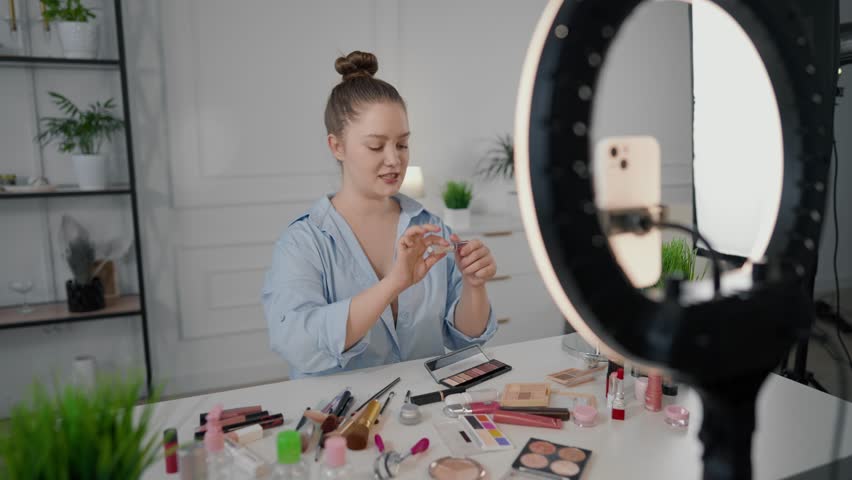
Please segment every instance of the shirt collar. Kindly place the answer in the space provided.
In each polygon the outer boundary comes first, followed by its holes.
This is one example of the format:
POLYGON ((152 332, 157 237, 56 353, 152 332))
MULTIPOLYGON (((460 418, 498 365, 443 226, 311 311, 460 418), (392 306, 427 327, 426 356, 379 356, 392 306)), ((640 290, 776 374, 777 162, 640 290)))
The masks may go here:
MULTIPOLYGON (((323 231, 332 234, 337 233, 339 230, 334 222, 332 212, 334 208, 331 202, 332 194, 325 194, 318 201, 314 203, 307 213, 308 220, 323 231)), ((399 202, 402 213, 407 216, 409 222, 418 216, 424 211, 424 207, 417 201, 401 193, 397 193, 393 197, 399 202)))

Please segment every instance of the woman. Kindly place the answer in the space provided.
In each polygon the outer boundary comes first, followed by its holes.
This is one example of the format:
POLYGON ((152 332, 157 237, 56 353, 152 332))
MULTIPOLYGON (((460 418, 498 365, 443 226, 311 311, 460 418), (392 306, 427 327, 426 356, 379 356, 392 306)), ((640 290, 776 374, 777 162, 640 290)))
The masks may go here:
POLYGON ((375 55, 356 51, 337 59, 335 67, 343 79, 331 92, 325 111, 328 147, 342 167, 342 184, 337 194, 322 197, 311 209, 291 223, 278 241, 262 293, 272 349, 290 363, 292 378, 316 374, 323 374, 444 354, 444 346, 453 349, 489 340, 497 329, 484 284, 497 273, 495 262, 487 247, 475 239, 449 257, 432 252, 431 246, 447 246, 459 240, 439 218, 424 209, 418 202, 398 193, 407 168, 409 131, 405 103, 393 86, 373 77, 378 68, 375 55))

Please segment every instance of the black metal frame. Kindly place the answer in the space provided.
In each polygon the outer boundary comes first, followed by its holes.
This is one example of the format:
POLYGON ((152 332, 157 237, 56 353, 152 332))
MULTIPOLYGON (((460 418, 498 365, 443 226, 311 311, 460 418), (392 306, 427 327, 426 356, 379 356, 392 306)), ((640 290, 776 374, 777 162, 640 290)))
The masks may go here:
POLYGON ((103 190, 80 190, 76 189, 64 190, 60 189, 50 192, 32 192, 12 193, 0 192, 0 199, 6 199, 8 200, 15 199, 48 198, 55 197, 72 197, 95 196, 128 195, 132 193, 130 187, 109 187, 103 190))
MULTIPOLYGON (((0 330, 41 326, 69 323, 75 323, 110 318, 115 318, 140 315, 144 313, 141 304, 139 309, 107 314, 100 313, 99 311, 94 311, 81 314, 76 314, 72 317, 68 317, 56 318, 18 324, 0 324, 0 330)), ((34 308, 38 305, 33 304, 34 308)))
POLYGON ((596 86, 602 64, 615 33, 642 0, 562 1, 545 39, 534 82, 528 131, 530 185, 539 228, 549 260, 566 295, 584 323, 609 346, 629 356, 670 368, 678 377, 694 385, 704 401, 704 417, 700 437, 704 444, 704 478, 751 478, 750 455, 757 393, 766 376, 777 366, 795 340, 807 335, 809 299, 800 284, 813 263, 822 228, 829 154, 825 140, 830 132, 821 122, 822 95, 814 76, 813 54, 796 5, 784 0, 715 0, 744 27, 764 61, 779 105, 784 143, 784 181, 778 217, 766 254, 767 266, 755 269, 755 286, 751 291, 687 306, 680 305, 676 298, 655 302, 633 287, 616 262, 598 218, 590 176, 592 151, 588 135, 594 98, 580 93, 596 86))
POLYGON ((11 66, 26 66, 34 68, 82 68, 111 69, 119 67, 119 60, 99 59, 70 59, 55 57, 34 57, 10 55, 0 55, 0 66, 8 65, 11 66))
POLYGON ((63 191, 5 194, 0 193, 1 200, 59 197, 71 197, 117 195, 130 195, 134 241, 134 250, 137 267, 140 308, 136 311, 102 314, 96 311, 88 314, 29 323, 3 325, 0 329, 23 328, 32 326, 87 321, 99 319, 137 315, 141 317, 147 391, 146 396, 152 393, 152 371, 147 318, 143 257, 140 236, 138 194, 136 183, 129 96, 128 89, 127 61, 123 25, 122 4, 121 0, 114 0, 118 55, 118 60, 108 60, 70 59, 47 57, 0 56, 0 67, 7 66, 29 68, 117 68, 120 76, 122 103, 125 125, 124 129, 129 180, 129 185, 94 191, 63 191))

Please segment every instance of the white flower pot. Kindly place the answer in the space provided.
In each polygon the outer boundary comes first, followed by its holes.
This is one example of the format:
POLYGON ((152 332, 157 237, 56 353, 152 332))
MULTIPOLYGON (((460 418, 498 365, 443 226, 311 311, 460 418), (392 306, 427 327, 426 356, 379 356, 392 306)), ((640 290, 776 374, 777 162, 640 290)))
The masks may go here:
POLYGON ((57 23, 58 32, 63 49, 65 58, 88 59, 93 59, 97 57, 98 43, 98 24, 93 22, 68 22, 62 21, 57 23))
POLYGON ((98 190, 105 189, 107 185, 106 172, 106 156, 102 154, 92 155, 82 155, 76 154, 71 156, 78 181, 81 190, 98 190))
POLYGON ((443 222, 448 225, 456 231, 470 228, 470 208, 460 209, 445 208, 443 222))

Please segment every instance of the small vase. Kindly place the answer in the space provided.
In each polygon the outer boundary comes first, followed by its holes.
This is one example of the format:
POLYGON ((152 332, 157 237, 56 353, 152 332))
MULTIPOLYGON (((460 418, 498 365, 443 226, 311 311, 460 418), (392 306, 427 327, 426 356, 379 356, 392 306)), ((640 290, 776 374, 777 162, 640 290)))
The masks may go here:
POLYGON ((86 312, 98 310, 105 307, 104 288, 99 278, 95 277, 90 284, 82 285, 78 284, 72 280, 66 281, 66 291, 68 308, 70 312, 86 312))
POLYGON ((74 154, 72 159, 80 190, 101 190, 105 189, 107 185, 106 176, 106 156, 102 154, 92 155, 88 155, 74 154))
POLYGON ((470 228, 470 208, 459 209, 445 208, 444 218, 443 219, 445 223, 455 230, 464 230, 470 228))
POLYGON ((57 23, 58 31, 65 58, 78 59, 93 59, 97 57, 98 43, 98 24, 91 22, 71 22, 61 21, 57 23))

